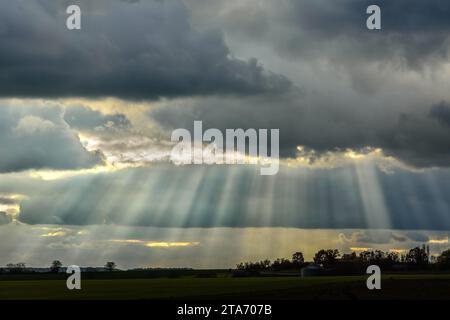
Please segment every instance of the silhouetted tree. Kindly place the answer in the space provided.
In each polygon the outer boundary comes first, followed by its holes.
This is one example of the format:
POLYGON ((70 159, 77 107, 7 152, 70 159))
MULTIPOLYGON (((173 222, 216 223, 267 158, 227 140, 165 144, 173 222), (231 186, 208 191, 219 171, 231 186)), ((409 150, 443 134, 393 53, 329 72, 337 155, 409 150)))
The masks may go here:
POLYGON ((26 264, 22 262, 20 262, 15 264, 11 263, 7 264, 7 267, 11 273, 20 273, 24 272, 26 268, 26 264))
POLYGON ((282 258, 277 258, 272 264, 272 268, 275 270, 284 270, 292 268, 292 263, 288 259, 282 258))
POLYGON ((393 266, 395 264, 400 262, 400 261, 398 253, 394 252, 384 252, 380 250, 375 250, 377 251, 365 251, 360 253, 360 259, 363 264, 368 265, 374 264, 379 266, 383 268, 389 268, 393 266))
POLYGON ((396 252, 389 252, 386 256, 386 258, 388 261, 390 265, 392 265, 400 262, 400 258, 398 253, 396 252))
POLYGON ((237 270, 245 270, 245 266, 244 263, 240 262, 242 263, 237 264, 236 267, 237 270))
POLYGON ((438 256, 437 260, 438 266, 444 269, 449 269, 450 267, 450 249, 447 250, 443 252, 442 252, 440 256, 438 256))
POLYGON ((401 254, 400 257, 400 261, 401 263, 405 263, 406 259, 406 255, 405 254, 401 254))
POLYGON ((262 261, 261 260, 260 265, 261 265, 263 269, 269 269, 271 265, 271 261, 267 259, 262 261))
POLYGON ((116 266, 115 262, 110 261, 105 264, 105 268, 109 271, 113 271, 116 267, 116 266))
POLYGON ((300 266, 304 264, 304 257, 302 252, 295 252, 292 256, 292 263, 296 266, 300 266))
POLYGON ((411 265, 421 268, 425 267, 428 263, 428 256, 426 252, 425 248, 416 247, 416 248, 411 249, 408 253, 405 258, 405 262, 411 265))
POLYGON ((254 272, 259 273, 259 271, 264 270, 269 270, 267 269, 271 268, 271 264, 270 260, 266 260, 268 259, 262 261, 253 263, 254 262, 250 262, 240 263, 237 265, 237 270, 246 271, 248 271, 254 273, 254 272))
POLYGON ((62 266, 62 263, 58 260, 54 260, 51 265, 50 268, 51 272, 55 272, 54 273, 60 272, 59 271, 62 266))
POLYGON ((380 266, 384 264, 386 259, 386 255, 383 251, 377 250, 375 251, 365 251, 360 253, 360 258, 363 263, 369 265, 373 264, 378 265, 380 266))
POLYGON ((341 258, 342 261, 353 262, 359 262, 360 259, 357 256, 355 252, 353 252, 349 254, 343 254, 341 258))
POLYGON ((367 264, 371 264, 371 262, 373 259, 374 254, 373 251, 362 251, 364 252, 360 252, 359 256, 362 263, 367 264))
POLYGON ((340 255, 338 250, 336 249, 330 249, 326 250, 322 249, 316 253, 314 257, 314 262, 321 265, 325 266, 329 266, 334 264, 339 256, 340 255))

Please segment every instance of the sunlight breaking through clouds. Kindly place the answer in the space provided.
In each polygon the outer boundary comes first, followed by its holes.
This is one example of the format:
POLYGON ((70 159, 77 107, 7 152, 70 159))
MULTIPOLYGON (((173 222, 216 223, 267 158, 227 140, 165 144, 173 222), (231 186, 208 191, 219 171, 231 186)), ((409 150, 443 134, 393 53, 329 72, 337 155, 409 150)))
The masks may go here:
POLYGON ((365 247, 350 247, 350 250, 355 252, 359 252, 368 251, 372 249, 373 248, 365 247))
MULTIPOLYGON (((236 227, 275 226, 316 228, 347 228, 442 229, 450 225, 450 220, 446 212, 450 205, 444 193, 438 194, 421 193, 417 186, 435 176, 434 172, 412 173, 399 169, 387 174, 373 162, 360 160, 355 164, 332 169, 320 169, 281 167, 278 175, 271 177, 259 177, 257 168, 250 166, 200 166, 174 167, 162 164, 148 168, 128 168, 103 172, 70 175, 56 179, 29 178, 25 175, 15 189, 26 197, 20 201, 20 211, 15 215, 18 222, 34 224, 84 225, 99 224, 186 227, 214 227, 223 226, 236 227), (423 214, 423 206, 428 207, 426 220, 423 214), (40 187, 32 192, 29 188, 40 187), (399 183, 408 187, 398 187, 399 183)), ((448 188, 448 180, 444 178, 450 173, 440 172, 435 188, 441 190, 448 188)), ((9 178, 0 183, 0 191, 9 189, 9 178)))
POLYGON ((66 235, 66 232, 62 231, 57 231, 55 232, 51 232, 44 234, 40 235, 43 237, 61 237, 66 235))
POLYGON ((443 239, 430 239, 429 242, 431 244, 447 244, 449 243, 449 239, 447 238, 443 239))
POLYGON ((112 240, 108 240, 114 243, 123 244, 141 245, 152 248, 162 248, 181 247, 196 246, 200 244, 199 242, 168 242, 148 241, 132 239, 125 239, 123 240, 116 239, 112 240))
MULTIPOLYGON (((25 0, 0 3, 0 66, 5 66, 0 74, 0 264, 18 260, 40 265, 61 257, 67 263, 103 264, 108 258, 126 266, 166 266, 229 267, 242 260, 287 256, 300 249, 310 258, 318 248, 335 247, 344 252, 381 249, 402 253, 412 245, 429 244, 434 254, 448 246, 450 225, 450 71, 450 25, 448 15, 450 6, 439 0, 390 2, 383 1, 391 13, 383 18, 383 31, 370 34, 358 22, 365 14, 354 1, 341 1, 342 6, 326 6, 324 1, 298 0, 236 0, 218 1, 174 0, 169 2, 100 0, 86 7, 82 32, 66 32, 64 6, 54 1, 40 0, 31 5, 25 0), (172 149, 171 134, 177 128, 190 129, 195 121, 202 121, 205 129, 280 129, 280 171, 276 176, 260 177, 257 165, 193 165, 175 166, 168 160, 172 149), (119 17, 133 22, 125 24, 116 23, 119 17)), ((242 151, 241 158, 255 161, 242 151)))

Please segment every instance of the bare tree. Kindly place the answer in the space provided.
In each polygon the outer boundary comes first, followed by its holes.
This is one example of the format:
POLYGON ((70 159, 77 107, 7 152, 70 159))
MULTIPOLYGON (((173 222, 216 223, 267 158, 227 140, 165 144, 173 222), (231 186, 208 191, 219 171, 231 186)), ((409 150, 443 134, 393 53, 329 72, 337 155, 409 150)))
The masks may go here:
POLYGON ((62 265, 61 261, 57 260, 54 260, 52 263, 50 268, 51 272, 57 273, 61 269, 62 265))
POLYGON ((111 272, 112 271, 114 271, 116 267, 116 263, 111 261, 110 261, 106 263, 105 266, 106 269, 111 272))

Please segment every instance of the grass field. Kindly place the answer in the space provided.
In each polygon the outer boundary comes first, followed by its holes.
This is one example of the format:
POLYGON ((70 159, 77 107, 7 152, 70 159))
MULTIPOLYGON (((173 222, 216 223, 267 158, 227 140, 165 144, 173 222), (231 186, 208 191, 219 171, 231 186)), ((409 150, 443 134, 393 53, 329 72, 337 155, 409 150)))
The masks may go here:
POLYGON ((0 281, 0 299, 149 299, 450 299, 450 275, 387 275, 382 278, 382 289, 370 291, 366 287, 366 276, 314 277, 309 278, 291 277, 269 277, 235 278, 228 277, 208 278, 183 277, 174 279, 168 278, 140 279, 104 279, 98 280, 90 279, 82 280, 82 290, 69 291, 66 287, 65 280, 28 280, 0 281))

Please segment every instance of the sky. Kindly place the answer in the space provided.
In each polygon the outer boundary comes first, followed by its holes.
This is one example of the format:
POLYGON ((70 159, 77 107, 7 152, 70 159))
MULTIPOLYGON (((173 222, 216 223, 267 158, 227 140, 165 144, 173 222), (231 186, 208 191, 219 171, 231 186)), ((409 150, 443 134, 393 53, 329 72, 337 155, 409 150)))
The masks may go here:
POLYGON ((45 266, 56 258, 67 264, 100 266, 111 259, 121 268, 166 267, 229 268, 242 261, 283 258, 301 250, 309 260, 321 248, 337 248, 342 252, 382 249, 402 253, 416 245, 429 244, 434 255, 447 248, 450 231, 450 19, 450 3, 437 0, 368 1, 364 0, 107 0, 85 1, 18 0, 0 3, 0 266, 21 261, 33 266, 45 266), (202 121, 204 129, 280 129, 280 171, 274 176, 262 176, 255 164, 174 165, 170 160, 172 130, 179 128, 192 129, 194 121, 202 121), (366 29, 366 8, 375 3, 381 8, 382 30, 366 29), (67 6, 77 3, 82 11, 80 31, 66 29, 67 6))

